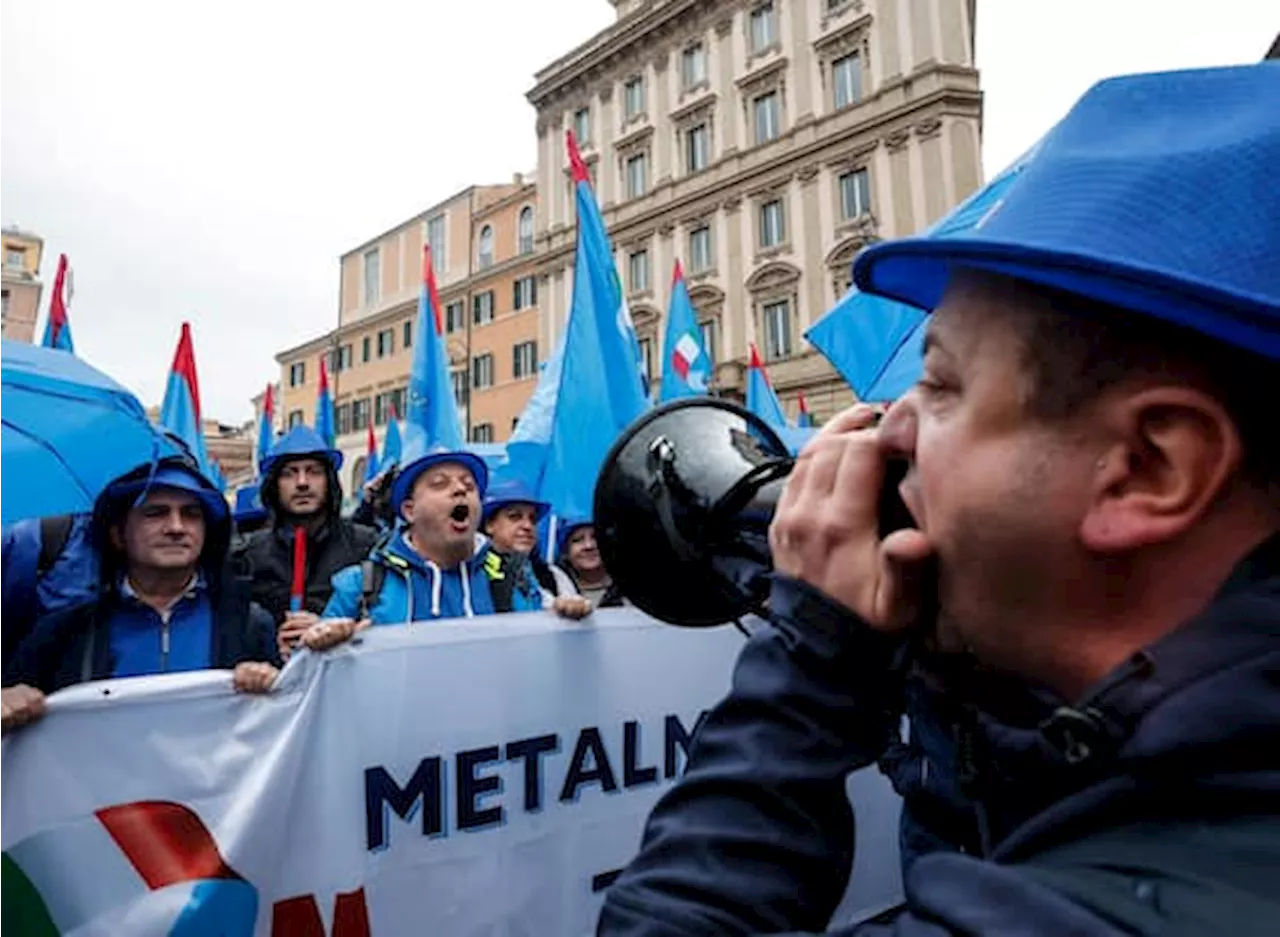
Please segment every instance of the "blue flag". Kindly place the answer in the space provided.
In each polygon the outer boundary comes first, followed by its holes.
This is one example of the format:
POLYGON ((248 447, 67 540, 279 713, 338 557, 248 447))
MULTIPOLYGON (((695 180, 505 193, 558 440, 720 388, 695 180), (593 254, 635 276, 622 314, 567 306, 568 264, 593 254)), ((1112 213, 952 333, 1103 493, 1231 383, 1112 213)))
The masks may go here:
MULTIPOLYGON (((925 313, 915 307, 851 289, 834 308, 812 325, 805 335, 848 382, 861 400, 890 401, 902 395, 918 380, 921 371, 925 313)), ((1038 147, 1039 142, 1011 166, 970 197, 926 232, 927 237, 945 238, 970 232, 1002 202, 1007 192, 1033 158, 1038 147)))
POLYGON ((659 401, 666 402, 686 397, 706 395, 711 371, 711 363, 703 345, 701 332, 690 300, 681 265, 677 259, 675 267, 663 348, 664 363, 659 401))
POLYGON ((315 429, 328 447, 332 449, 336 447, 336 424, 333 398, 329 388, 327 368, 324 354, 319 361, 319 383, 315 414, 315 429))
POLYGON ((571 133, 567 140, 575 187, 578 224, 572 300, 565 331, 565 342, 547 464, 541 494, 558 516, 591 516, 595 481, 605 455, 622 430, 643 413, 649 405, 638 341, 622 294, 607 233, 590 186, 589 177, 571 133))
POLYGON ((402 444, 398 421, 393 413, 389 419, 383 445, 383 452, 379 465, 384 469, 394 465, 401 466, 403 462, 402 444))
POLYGON ((502 472, 502 478, 517 480, 530 491, 539 491, 548 455, 560 386, 565 344, 563 333, 551 358, 540 366, 538 381, 532 394, 518 418, 507 446, 508 461, 502 472))
POLYGON ((755 345, 751 343, 746 390, 746 408, 776 429, 785 427, 789 425, 780 401, 770 383, 763 362, 755 345))
POLYGON ((59 260, 42 342, 43 347, 52 348, 74 353, 74 347, 68 315, 72 290, 72 275, 66 254, 61 254, 59 260))
POLYGON ((462 450, 465 442, 451 383, 448 355, 444 339, 430 247, 425 245, 423 251, 423 268, 416 329, 417 340, 409 382, 405 433, 409 457, 413 458, 436 446, 442 446, 451 450, 462 450))
POLYGON ((274 397, 273 386, 269 383, 264 394, 262 411, 259 417, 258 438, 256 452, 256 464, 259 474, 263 465, 275 443, 274 422, 274 397))
POLYGON ((161 407, 160 424, 182 442, 195 459, 203 475, 210 477, 210 464, 205 442, 200 406, 200 398, 190 325, 184 322, 166 386, 166 391, 161 407))

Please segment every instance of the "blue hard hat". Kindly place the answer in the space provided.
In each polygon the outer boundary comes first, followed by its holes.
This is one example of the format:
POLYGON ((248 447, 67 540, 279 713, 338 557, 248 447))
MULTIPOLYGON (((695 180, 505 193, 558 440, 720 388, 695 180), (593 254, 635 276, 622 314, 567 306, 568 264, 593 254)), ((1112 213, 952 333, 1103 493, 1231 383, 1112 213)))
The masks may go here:
POLYGON ((578 529, 588 526, 594 526, 594 520, 589 517, 570 517, 560 521, 557 531, 556 555, 559 560, 565 554, 570 536, 578 529))
POLYGON ((974 269, 1023 280, 1169 322, 1268 358, 1280 358, 1280 68, 1280 61, 1254 65, 1118 77, 1096 84, 1043 140, 1033 159, 976 227, 955 234, 905 238, 872 245, 857 257, 853 273, 857 288, 932 311, 941 300, 953 270, 974 269))
POLYGON ((512 478, 495 482, 487 491, 484 497, 482 516, 482 524, 487 523, 494 513, 505 506, 515 504, 529 504, 535 508, 535 521, 540 521, 550 511, 550 505, 539 500, 534 492, 521 480, 512 478))
POLYGON ((270 449, 259 468, 260 474, 264 481, 272 474, 272 470, 276 465, 292 459, 309 458, 319 458, 328 461, 335 471, 341 468, 343 463, 343 454, 338 450, 330 447, 315 429, 301 424, 289 430, 270 449))
POLYGON ((468 469, 474 478, 481 499, 485 497, 488 481, 488 468, 482 459, 470 452, 438 446, 431 449, 424 455, 408 463, 396 478, 392 488, 392 508, 398 516, 401 506, 411 493, 415 482, 422 473, 433 466, 444 463, 456 463, 468 469))

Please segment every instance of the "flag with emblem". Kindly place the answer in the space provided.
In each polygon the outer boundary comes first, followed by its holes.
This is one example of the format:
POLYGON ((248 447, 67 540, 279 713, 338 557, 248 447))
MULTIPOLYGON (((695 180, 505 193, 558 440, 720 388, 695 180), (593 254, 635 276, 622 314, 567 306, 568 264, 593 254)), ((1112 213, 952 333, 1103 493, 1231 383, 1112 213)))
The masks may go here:
POLYGON ((711 363, 702 342, 702 336, 689 295, 681 265, 678 259, 675 264, 664 342, 664 365, 659 400, 665 402, 686 397, 703 395, 708 392, 711 363))
POLYGON ((315 428, 328 447, 334 448, 336 444, 336 424, 333 397, 329 385, 326 357, 328 353, 320 355, 319 366, 319 383, 317 395, 315 414, 315 428))

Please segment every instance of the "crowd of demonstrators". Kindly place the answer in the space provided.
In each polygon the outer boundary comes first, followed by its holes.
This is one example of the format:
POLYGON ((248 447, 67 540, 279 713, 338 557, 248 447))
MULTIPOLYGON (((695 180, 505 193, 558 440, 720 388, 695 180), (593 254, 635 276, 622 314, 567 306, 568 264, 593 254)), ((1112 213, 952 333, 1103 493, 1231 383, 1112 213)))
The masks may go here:
POLYGON ((298 426, 290 430, 271 448, 261 467, 260 498, 269 516, 269 524, 241 542, 236 552, 252 570, 254 600, 269 612, 279 629, 280 652, 286 657, 305 631, 317 623, 332 594, 332 579, 340 570, 363 561, 378 542, 378 530, 341 517, 343 495, 338 474, 343 461, 341 452, 330 448, 313 428, 298 426), (301 608, 291 609, 297 537, 304 539, 305 562, 301 608))
POLYGON ((833 419, 798 459, 769 531, 775 567, 767 627, 746 643, 728 696, 701 724, 686 772, 650 816, 639 854, 607 893, 597 932, 603 937, 822 932, 858 937, 1280 933, 1280 678, 1280 440, 1274 416, 1280 348, 1280 187, 1280 64, 1111 79, 1092 89, 1042 144, 1022 176, 972 234, 872 245, 854 264, 857 288, 930 309, 922 380, 877 420, 862 406, 833 419), (896 783, 916 774, 904 797, 904 906, 887 918, 853 927, 831 921, 856 856, 845 777, 889 754, 896 783), (900 491, 919 528, 880 533, 876 505, 889 460, 909 463, 900 491), (905 706, 912 735, 904 756, 898 726, 905 706))
POLYGON ((28 723, 42 713, 45 693, 97 679, 219 668, 234 669, 234 684, 239 690, 261 692, 271 687, 278 662, 274 623, 266 611, 251 601, 251 583, 244 568, 229 557, 231 518, 226 501, 211 483, 179 459, 144 466, 110 484, 96 502, 87 535, 96 555, 97 587, 84 593, 84 601, 68 601, 44 612, 18 642, 4 664, 4 729, 28 723))

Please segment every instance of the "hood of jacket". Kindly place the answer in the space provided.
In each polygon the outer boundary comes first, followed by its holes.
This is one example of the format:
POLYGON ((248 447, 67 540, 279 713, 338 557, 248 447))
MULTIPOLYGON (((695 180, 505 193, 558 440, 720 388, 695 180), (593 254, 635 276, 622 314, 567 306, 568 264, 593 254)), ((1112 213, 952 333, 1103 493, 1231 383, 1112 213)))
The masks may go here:
POLYGON ((1280 743, 1280 539, 1277 535, 1257 548, 1240 564, 1208 607, 1181 627, 1134 655, 1078 700, 1070 703, 1043 692, 1004 698, 1006 705, 959 706, 959 779, 977 806, 989 853, 1002 860, 1015 859, 1088 824, 1105 823, 1116 817, 1196 815, 1224 808, 1246 813, 1255 802, 1260 812, 1271 812, 1280 796, 1280 773, 1275 769, 1280 743), (1182 792, 1178 803, 1147 793, 1157 785, 1168 792, 1172 781, 1182 792))
POLYGON ((327 518, 331 520, 340 516, 343 497, 340 478, 338 472, 342 464, 341 452, 330 448, 314 429, 301 425, 295 427, 283 436, 271 449, 261 468, 260 498, 262 506, 271 514, 274 524, 278 525, 286 519, 279 500, 279 479, 282 468, 289 462, 306 458, 316 458, 326 465, 327 493, 324 509, 327 518))

